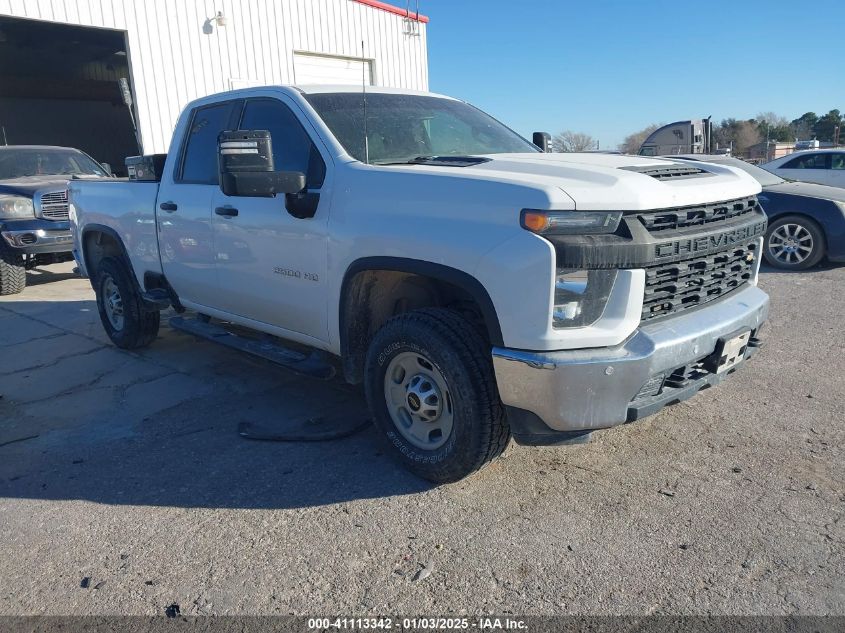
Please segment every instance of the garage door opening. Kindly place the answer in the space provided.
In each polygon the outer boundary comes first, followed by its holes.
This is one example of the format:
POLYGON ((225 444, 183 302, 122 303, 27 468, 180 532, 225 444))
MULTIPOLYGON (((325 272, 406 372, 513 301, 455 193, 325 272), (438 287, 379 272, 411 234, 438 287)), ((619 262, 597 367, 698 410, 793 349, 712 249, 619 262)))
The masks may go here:
POLYGON ((1 17, 0 22, 0 144, 17 145, 31 144, 75 147, 84 151, 99 161, 109 163, 117 174, 125 174, 124 157, 139 153, 131 114, 122 97, 119 78, 130 78, 125 32, 105 29, 73 26, 30 20, 1 17))

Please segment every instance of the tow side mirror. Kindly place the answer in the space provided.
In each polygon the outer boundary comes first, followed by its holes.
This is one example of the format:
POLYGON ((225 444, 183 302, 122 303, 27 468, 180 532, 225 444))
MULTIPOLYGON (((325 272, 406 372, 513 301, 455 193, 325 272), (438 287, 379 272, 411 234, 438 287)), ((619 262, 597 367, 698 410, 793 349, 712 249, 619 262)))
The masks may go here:
POLYGON ((272 197, 278 194, 294 194, 304 191, 306 184, 305 173, 297 172, 274 171, 271 135, 269 131, 236 130, 220 132, 218 141, 219 185, 226 196, 255 197, 272 197))
POLYGON ((534 145, 535 145, 543 151, 547 153, 551 151, 551 135, 546 132, 534 132, 532 141, 534 145))

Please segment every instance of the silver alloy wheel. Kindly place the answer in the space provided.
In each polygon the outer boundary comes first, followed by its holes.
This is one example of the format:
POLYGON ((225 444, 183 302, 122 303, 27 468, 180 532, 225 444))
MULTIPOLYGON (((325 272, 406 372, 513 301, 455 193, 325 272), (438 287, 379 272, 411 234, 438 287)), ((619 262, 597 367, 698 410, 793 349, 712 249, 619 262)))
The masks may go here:
POLYGON ((814 243, 812 235, 804 226, 794 223, 786 223, 773 230, 769 237, 768 249, 771 256, 776 260, 784 264, 791 265, 799 264, 806 260, 813 251, 814 243))
POLYGON ((396 428, 405 439, 417 448, 425 450, 436 450, 445 444, 452 432, 454 420, 453 405, 450 392, 445 379, 441 373, 430 361, 420 354, 409 352, 403 352, 394 357, 388 365, 384 380, 384 393, 389 414, 396 428))
POLYGON ((125 320, 123 303, 119 288, 111 276, 107 276, 102 286, 104 310, 109 321, 112 326, 117 332, 123 329, 125 320))

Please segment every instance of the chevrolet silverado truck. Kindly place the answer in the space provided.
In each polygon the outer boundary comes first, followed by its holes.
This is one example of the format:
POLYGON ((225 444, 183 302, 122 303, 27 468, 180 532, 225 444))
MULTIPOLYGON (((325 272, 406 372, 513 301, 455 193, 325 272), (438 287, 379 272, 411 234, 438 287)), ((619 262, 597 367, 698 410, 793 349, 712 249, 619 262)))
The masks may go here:
POLYGON ((68 217, 67 181, 76 178, 108 178, 108 170, 82 151, 72 148, 45 146, 2 146, 0 150, 0 296, 22 293, 26 284, 26 271, 37 266, 71 260, 72 242, 68 217))
POLYGON ((768 296, 756 286, 766 218, 756 198, 761 186, 746 173, 728 166, 619 155, 546 153, 485 113, 462 101, 440 95, 387 89, 277 87, 233 91, 193 101, 181 114, 161 174, 147 182, 72 182, 70 198, 75 254, 81 273, 91 278, 103 326, 115 345, 129 349, 149 345, 157 336, 162 308, 175 308, 172 327, 268 358, 301 373, 327 379, 340 371, 347 382, 362 383, 374 420, 399 460, 417 474, 434 482, 453 482, 477 470, 501 454, 511 439, 528 446, 583 442, 594 431, 634 421, 717 384, 741 367, 761 344, 759 334, 768 312, 768 296))

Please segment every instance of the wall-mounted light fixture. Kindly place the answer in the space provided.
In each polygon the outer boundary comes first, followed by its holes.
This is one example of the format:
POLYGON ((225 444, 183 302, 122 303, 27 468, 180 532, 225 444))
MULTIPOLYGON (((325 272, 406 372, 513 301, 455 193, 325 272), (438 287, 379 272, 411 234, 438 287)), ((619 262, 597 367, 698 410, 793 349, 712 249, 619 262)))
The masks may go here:
POLYGON ((203 33, 208 35, 212 33, 215 25, 218 27, 226 27, 228 23, 228 18, 224 15, 222 11, 218 11, 216 15, 212 18, 207 18, 202 26, 203 33))

